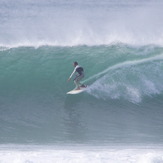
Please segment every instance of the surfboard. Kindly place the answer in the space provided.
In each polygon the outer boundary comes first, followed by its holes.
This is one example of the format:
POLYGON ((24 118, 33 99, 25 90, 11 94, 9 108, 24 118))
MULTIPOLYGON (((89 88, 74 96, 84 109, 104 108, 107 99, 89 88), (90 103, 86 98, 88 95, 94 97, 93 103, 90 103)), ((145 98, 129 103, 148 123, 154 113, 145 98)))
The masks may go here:
POLYGON ((76 90, 77 89, 70 90, 72 91, 67 92, 67 94, 78 94, 84 92, 87 88, 86 86, 85 88, 81 88, 76 90))

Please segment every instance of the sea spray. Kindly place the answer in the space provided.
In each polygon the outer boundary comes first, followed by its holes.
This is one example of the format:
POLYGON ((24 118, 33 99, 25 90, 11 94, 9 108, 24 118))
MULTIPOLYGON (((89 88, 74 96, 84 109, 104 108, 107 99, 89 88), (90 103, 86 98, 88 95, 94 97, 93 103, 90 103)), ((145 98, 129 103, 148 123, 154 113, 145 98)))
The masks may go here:
POLYGON ((160 62, 163 60, 163 55, 157 55, 159 56, 152 57, 150 58, 123 62, 110 67, 99 73, 87 79, 86 81, 97 79, 97 81, 95 82, 89 87, 88 92, 95 96, 99 98, 101 97, 105 97, 106 98, 107 96, 114 99, 117 98, 117 99, 122 97, 129 100, 133 102, 140 102, 142 97, 145 95, 149 95, 148 96, 161 93, 163 88, 161 82, 160 82, 163 78, 163 77, 160 72, 156 72, 162 67, 162 64, 158 64, 157 61, 160 62), (159 77, 160 79, 157 78, 159 77))
POLYGON ((55 0, 51 1, 51 0, 35 2, 31 1, 24 1, 14 0, 14 4, 12 0, 0 1, 1 18, 0 16, 0 45, 3 46, 40 46, 44 45, 61 46, 91 45, 106 45, 118 42, 135 45, 146 45, 150 44, 163 45, 163 33, 162 24, 163 20, 162 7, 163 5, 161 0, 156 1, 152 0, 149 1, 145 0, 143 1, 139 0, 131 2, 127 0, 123 1, 123 2, 119 0, 115 2, 111 0, 107 1, 69 1, 70 2, 63 1, 59 2, 55 0))

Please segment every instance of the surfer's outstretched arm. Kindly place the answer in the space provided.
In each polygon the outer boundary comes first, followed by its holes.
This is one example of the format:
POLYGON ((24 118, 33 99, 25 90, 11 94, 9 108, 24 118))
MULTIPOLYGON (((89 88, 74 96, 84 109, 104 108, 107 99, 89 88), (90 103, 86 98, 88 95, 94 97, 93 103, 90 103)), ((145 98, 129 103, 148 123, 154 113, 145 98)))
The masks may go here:
POLYGON ((72 73, 68 79, 69 82, 70 80, 76 71, 76 69, 75 67, 72 73))

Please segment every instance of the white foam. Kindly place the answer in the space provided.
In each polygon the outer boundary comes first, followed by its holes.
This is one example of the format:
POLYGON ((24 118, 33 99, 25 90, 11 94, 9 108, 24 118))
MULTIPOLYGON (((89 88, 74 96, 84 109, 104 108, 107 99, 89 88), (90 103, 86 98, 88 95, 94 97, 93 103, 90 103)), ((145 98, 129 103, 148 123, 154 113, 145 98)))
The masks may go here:
POLYGON ((8 150, 6 149, 0 150, 0 162, 3 163, 55 163, 89 163, 109 163, 155 163, 159 163, 163 162, 163 151, 162 149, 152 148, 136 148, 116 147, 110 148, 104 147, 89 147, 83 148, 85 147, 71 148, 63 148, 61 147, 57 149, 58 148, 47 148, 41 147, 26 149, 26 146, 22 147, 24 148, 18 149, 13 149, 15 148, 8 150))
POLYGON ((87 82, 96 78, 98 78, 93 84, 89 86, 88 93, 98 98, 107 99, 109 98, 114 99, 119 99, 121 98, 129 101, 133 103, 137 103, 141 102, 143 97, 146 96, 150 96, 155 94, 159 94, 163 91, 162 82, 163 76, 159 74, 161 64, 160 61, 163 60, 163 54, 151 57, 137 60, 129 61, 122 62, 107 68, 104 70, 85 80, 84 82, 87 82), (158 75, 156 75, 156 70, 158 70, 158 75), (160 62, 158 63, 154 63, 158 61, 160 62), (149 63, 145 65, 144 64, 144 63, 149 63), (143 65, 139 66, 137 66, 141 64, 143 65), (132 69, 128 67, 133 67, 132 69), (113 72, 114 69, 114 74, 113 72))
POLYGON ((141 98, 141 94, 139 90, 139 89, 129 86, 127 86, 127 92, 129 100, 133 102, 133 103, 137 103, 141 102, 142 98, 141 100, 142 96, 141 98))

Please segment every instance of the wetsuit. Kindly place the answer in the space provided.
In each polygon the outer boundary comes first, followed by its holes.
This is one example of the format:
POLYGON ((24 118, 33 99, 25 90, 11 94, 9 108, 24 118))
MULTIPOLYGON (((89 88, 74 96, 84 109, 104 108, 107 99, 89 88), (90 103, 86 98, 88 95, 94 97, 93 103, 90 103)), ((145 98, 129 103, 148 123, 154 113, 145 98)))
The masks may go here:
POLYGON ((72 73, 69 78, 73 78, 72 77, 76 72, 76 75, 74 79, 74 83, 75 83, 77 88, 81 86, 82 84, 80 82, 81 79, 84 78, 84 70, 81 66, 77 65, 74 69, 72 73))

